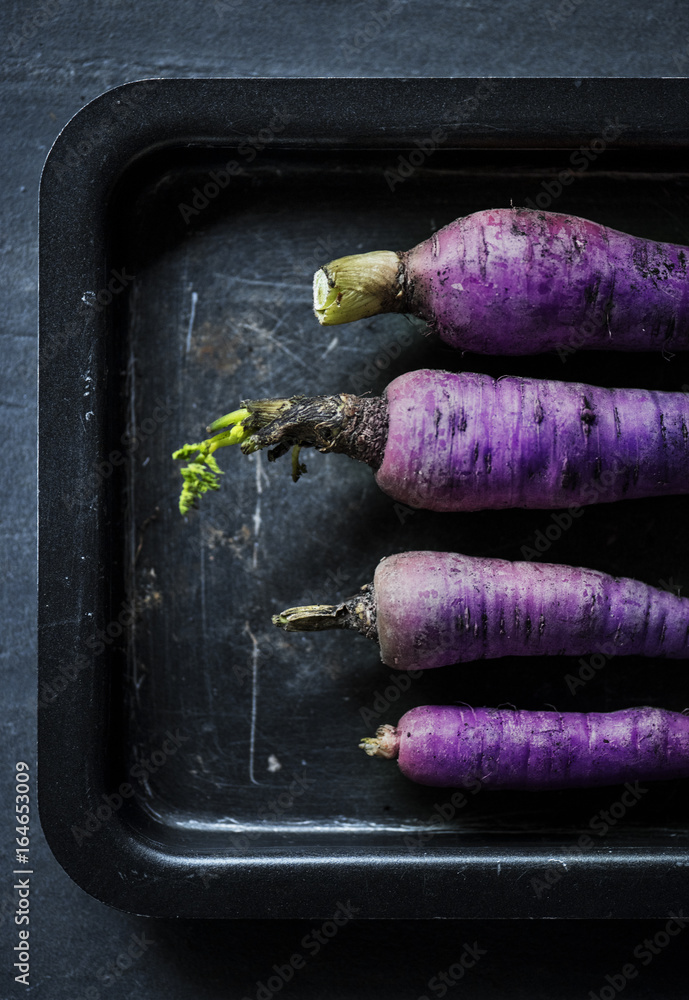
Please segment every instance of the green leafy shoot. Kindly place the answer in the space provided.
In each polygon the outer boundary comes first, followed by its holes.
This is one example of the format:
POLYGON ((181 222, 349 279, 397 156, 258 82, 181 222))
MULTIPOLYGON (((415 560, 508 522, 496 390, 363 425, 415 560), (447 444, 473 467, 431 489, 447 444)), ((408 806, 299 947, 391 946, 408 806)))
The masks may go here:
POLYGON ((173 453, 173 460, 187 460, 188 464, 181 469, 183 484, 178 507, 183 516, 196 506, 196 501, 207 491, 220 489, 219 476, 223 474, 213 454, 218 448, 230 445, 245 443, 252 433, 242 425, 252 415, 248 409, 239 409, 217 420, 206 429, 210 431, 221 431, 203 442, 194 444, 187 444, 173 453))
POLYGON ((238 409, 216 420, 207 427, 207 431, 215 435, 202 442, 186 445, 172 454, 174 459, 187 461, 187 465, 181 469, 183 485, 179 506, 183 516, 196 506, 197 500, 207 491, 220 489, 219 477, 223 474, 213 454, 220 447, 238 444, 245 455, 268 448, 268 459, 273 461, 291 451, 292 478, 296 482, 306 471, 306 465, 300 461, 300 448, 313 447, 321 451, 331 451, 346 418, 344 396, 319 396, 309 397, 300 395, 287 398, 271 398, 243 400, 238 409))
POLYGON ((247 419, 251 411, 245 408, 241 408, 219 418, 210 424, 205 430, 215 433, 228 427, 234 427, 247 419))

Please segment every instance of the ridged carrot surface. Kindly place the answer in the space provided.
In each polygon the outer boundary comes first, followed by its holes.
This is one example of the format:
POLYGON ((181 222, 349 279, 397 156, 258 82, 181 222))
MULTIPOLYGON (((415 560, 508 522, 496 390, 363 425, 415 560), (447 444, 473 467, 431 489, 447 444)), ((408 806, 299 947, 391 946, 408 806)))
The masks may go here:
POLYGON ((484 353, 525 354, 551 350, 570 343, 589 348, 640 350, 689 348, 689 285, 686 247, 638 238, 581 218, 524 209, 501 209, 476 213, 448 225, 406 255, 408 272, 413 276, 412 310, 429 319, 442 338, 452 346, 484 353))
POLYGON ((635 708, 608 713, 567 713, 444 706, 426 706, 410 709, 396 725, 380 727, 377 737, 363 740, 361 746, 372 756, 397 757, 400 769, 412 781, 430 786, 475 787, 477 780, 485 789, 542 790, 608 785, 624 782, 689 777, 689 719, 682 714, 649 707, 635 708))
POLYGON ((335 259, 317 272, 314 281, 314 309, 320 322, 329 326, 385 312, 406 312, 421 317, 451 347, 489 354, 529 354, 565 348, 628 350, 689 350, 689 248, 633 236, 582 218, 521 208, 483 210, 455 220, 407 252, 377 251, 335 259))
POLYGON ((393 555, 381 561, 376 569, 373 588, 377 634, 383 662, 399 669, 414 670, 501 656, 582 655, 602 650, 608 655, 638 655, 689 659, 689 600, 631 579, 617 578, 591 569, 422 551, 393 555))
POLYGON ((487 375, 420 370, 397 377, 387 388, 388 430, 382 461, 376 473, 377 484, 392 497, 410 506, 445 511, 516 507, 553 508, 689 492, 689 394, 624 388, 610 389, 582 384, 514 377, 495 379, 487 375))

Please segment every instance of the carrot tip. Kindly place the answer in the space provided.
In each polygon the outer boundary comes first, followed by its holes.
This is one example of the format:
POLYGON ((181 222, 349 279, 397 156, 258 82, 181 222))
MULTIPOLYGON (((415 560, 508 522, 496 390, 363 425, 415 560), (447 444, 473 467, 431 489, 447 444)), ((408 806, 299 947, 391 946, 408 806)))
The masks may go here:
POLYGON ((375 601, 372 585, 368 584, 361 588, 360 594, 337 605, 320 605, 300 606, 286 609, 279 614, 272 617, 272 623, 287 632, 311 632, 335 629, 347 629, 354 630, 371 639, 377 641, 376 612, 375 601))
POLYGON ((314 312, 321 325, 337 325, 376 315, 383 312, 400 311, 397 293, 398 277, 400 266, 399 255, 390 251, 376 251, 368 253, 346 256, 333 261, 318 270, 314 276, 313 289, 313 300, 314 312))
POLYGON ((348 610, 346 604, 338 605, 321 605, 296 607, 286 609, 278 615, 272 616, 272 624, 289 632, 309 632, 333 629, 343 629, 347 627, 348 610))
POLYGON ((359 744, 359 748, 363 749, 369 756, 376 756, 391 759, 398 756, 399 748, 399 732, 395 727, 388 725, 384 725, 378 728, 375 738, 371 737, 362 738, 359 744))

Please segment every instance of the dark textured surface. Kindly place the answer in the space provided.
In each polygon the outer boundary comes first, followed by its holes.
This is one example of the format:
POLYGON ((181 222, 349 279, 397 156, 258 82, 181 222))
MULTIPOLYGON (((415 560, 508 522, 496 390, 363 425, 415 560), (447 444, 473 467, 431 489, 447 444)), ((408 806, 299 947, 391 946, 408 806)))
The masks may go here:
MULTIPOLYGON (((322 335, 309 312, 309 273, 324 250, 405 245, 480 204, 522 203, 566 162, 565 140, 590 144, 602 121, 625 114, 634 152, 610 149, 557 199, 562 209, 664 239, 682 229, 675 205, 685 188, 684 159, 672 147, 686 141, 684 81, 532 81, 492 81, 483 93, 483 126, 460 121, 474 81, 161 81, 121 88, 83 110, 60 137, 44 171, 41 200, 40 427, 39 751, 41 814, 51 847, 77 883, 113 905, 159 916, 324 917, 335 896, 350 891, 362 917, 603 916, 607 907, 585 902, 592 884, 605 891, 616 916, 659 917, 682 896, 686 825, 671 786, 658 787, 580 860, 556 896, 533 894, 533 872, 547 867, 549 852, 567 851, 583 823, 618 799, 621 789, 558 796, 483 796, 416 855, 409 848, 438 795, 404 782, 394 769, 372 768, 356 747, 363 723, 395 720, 401 706, 387 692, 375 653, 333 635, 311 642, 273 632, 267 619, 285 585, 302 596, 320 577, 351 590, 383 553, 416 546, 502 551, 514 544, 514 531, 553 533, 551 514, 510 510, 453 516, 410 511, 380 493, 365 468, 336 456, 309 455, 310 474, 295 488, 284 464, 222 451, 222 489, 184 521, 177 512, 179 477, 169 457, 176 443, 241 398, 347 388, 372 364, 366 388, 373 392, 398 371, 418 367, 482 368, 496 375, 528 373, 677 390, 689 375, 682 352, 477 358, 424 339, 405 316, 384 316, 322 335), (447 117, 447 138, 404 183, 385 180, 418 136, 447 117), (131 778, 137 797, 100 822, 116 788, 131 778), (249 143, 229 146, 239 128, 268 140, 249 143), (126 285, 108 305, 110 272, 126 285), (72 185, 84 191, 78 205, 64 200, 72 185), (650 109, 654 103, 666 109, 660 129, 650 109), (107 136, 107 155, 94 137, 107 136)), ((630 667, 605 670, 605 695, 592 683, 584 694, 570 689, 579 663, 535 660, 426 673, 399 702, 470 700, 471 704, 562 702, 565 692, 594 709, 681 700, 682 668, 640 666, 641 691, 632 690, 630 667)), ((559 560, 568 540, 581 563, 601 564, 590 527, 607 523, 606 549, 647 528, 650 510, 682 509, 682 497, 594 506, 550 547, 559 560)), ((643 577, 654 571, 641 547, 628 571, 643 577)), ((685 534, 676 533, 676 557, 684 562, 685 534)))
MULTIPOLYGON (((683 3, 584 3, 571 5, 524 3, 358 5, 238 3, 107 4, 100 1, 81 6, 67 2, 42 14, 40 5, 6 4, 3 19, 3 221, 1 271, 5 290, 0 395, 5 440, 3 509, 2 672, 4 707, 0 735, 2 801, 10 799, 14 760, 35 761, 35 690, 34 459, 37 185, 43 160, 58 131, 79 108, 107 88, 147 76, 491 75, 634 76, 684 76, 688 66, 689 12, 683 3)), ((625 996, 682 997, 686 991, 679 977, 683 939, 633 955, 634 948, 662 923, 546 924, 407 923, 352 924, 290 981, 284 995, 358 997, 379 993, 383 980, 390 994, 416 996, 433 992, 428 979, 460 959, 463 941, 477 941, 490 952, 461 984, 466 996, 585 996, 608 985, 626 963, 634 962, 639 972, 626 986, 625 996)), ((300 943, 310 923, 185 923, 144 921, 103 907, 74 886, 51 857, 36 828, 32 922, 32 993, 51 998, 215 997, 256 996, 258 979, 264 981, 295 952, 309 953, 300 943), (98 972, 127 950, 132 934, 146 934, 146 953, 111 983, 98 972)), ((0 927, 0 995, 15 998, 26 990, 11 980, 12 947, 16 939, 7 914, 12 882, 9 846, 3 846, 2 923, 0 927)), ((673 558, 673 531, 670 517, 652 516, 645 534, 661 574, 666 572, 659 544, 673 558)), ((14 824, 7 809, 0 824, 3 845, 11 845, 14 824)))

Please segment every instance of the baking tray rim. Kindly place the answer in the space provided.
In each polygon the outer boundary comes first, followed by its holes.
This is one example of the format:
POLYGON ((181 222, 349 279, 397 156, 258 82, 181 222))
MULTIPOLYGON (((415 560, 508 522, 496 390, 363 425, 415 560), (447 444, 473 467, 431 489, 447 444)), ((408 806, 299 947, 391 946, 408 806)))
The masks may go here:
MULTIPOLYGON (((64 823, 65 805, 73 817, 92 810, 105 790, 103 745, 89 755, 87 736, 107 731, 108 691, 102 667, 88 673, 92 684, 70 685, 70 696, 41 704, 41 685, 51 679, 56 648, 72 653, 83 622, 84 593, 93 593, 97 578, 85 566, 82 580, 71 580, 80 602, 76 608, 54 565, 59 533, 70 526, 53 485, 66 456, 82 469, 99 452, 92 447, 106 434, 101 415, 80 439, 73 438, 55 452, 39 447, 39 807, 44 833, 59 863, 85 891, 121 909, 164 916, 327 916, 328 907, 315 899, 325 865, 335 900, 364 880, 367 904, 362 916, 607 916, 613 897, 620 909, 616 916, 662 916, 681 902, 689 856, 686 845, 595 851, 570 861, 581 874, 556 899, 525 907, 523 897, 506 890, 505 875, 511 869, 521 877, 551 863, 558 845, 555 837, 550 852, 535 842, 517 858, 487 849, 479 854, 451 856, 431 847, 423 857, 403 855, 391 848, 365 858, 359 850, 313 852, 298 862, 294 853, 264 852, 234 860, 165 850, 152 825, 140 824, 130 809, 113 818, 97 843, 78 845, 64 823), (416 903, 420 884, 425 883, 423 905, 411 911, 389 898, 390 878, 413 883, 416 903), (443 900, 442 884, 453 873, 472 901, 443 900), (270 883, 270 903, 258 914, 249 900, 265 877, 270 883), (217 891, 222 878, 193 876, 210 865, 232 877, 228 892, 217 891), (625 887, 630 874, 638 887, 642 871, 646 890, 631 901, 625 887), (151 890, 154 874, 166 884, 157 897, 151 890), (648 893, 662 873, 662 890, 648 893), (83 769, 82 782, 64 780, 83 769), (175 899, 173 911, 164 902, 175 899)), ((498 107, 481 122, 447 122, 440 110, 471 100, 480 78, 414 79, 153 79, 130 82, 107 92, 84 107, 62 130, 49 154, 41 177, 39 227, 39 427, 44 443, 46 426, 59 421, 64 389, 70 389, 69 371, 55 364, 55 330, 66 330, 74 321, 77 290, 98 286, 98 276, 107 273, 107 204, 115 184, 136 161, 165 147, 233 147, 238 141, 227 130, 232 108, 245 135, 259 129, 277 100, 292 118, 275 146, 312 150, 344 148, 407 148, 440 122, 450 129, 449 147, 500 149, 569 148, 592 136, 597 125, 621 105, 631 124, 620 144, 648 150, 689 147, 686 79, 636 79, 496 78, 502 91, 498 107), (495 121, 510 121, 511 134, 495 134, 495 121), (76 206, 65 194, 80 190, 76 206)), ((80 333, 70 346, 77 354, 105 341, 108 316, 80 311, 80 333)), ((90 527, 98 538, 105 519, 100 505, 90 527)), ((94 607, 104 605, 107 595, 96 593, 94 607)))

